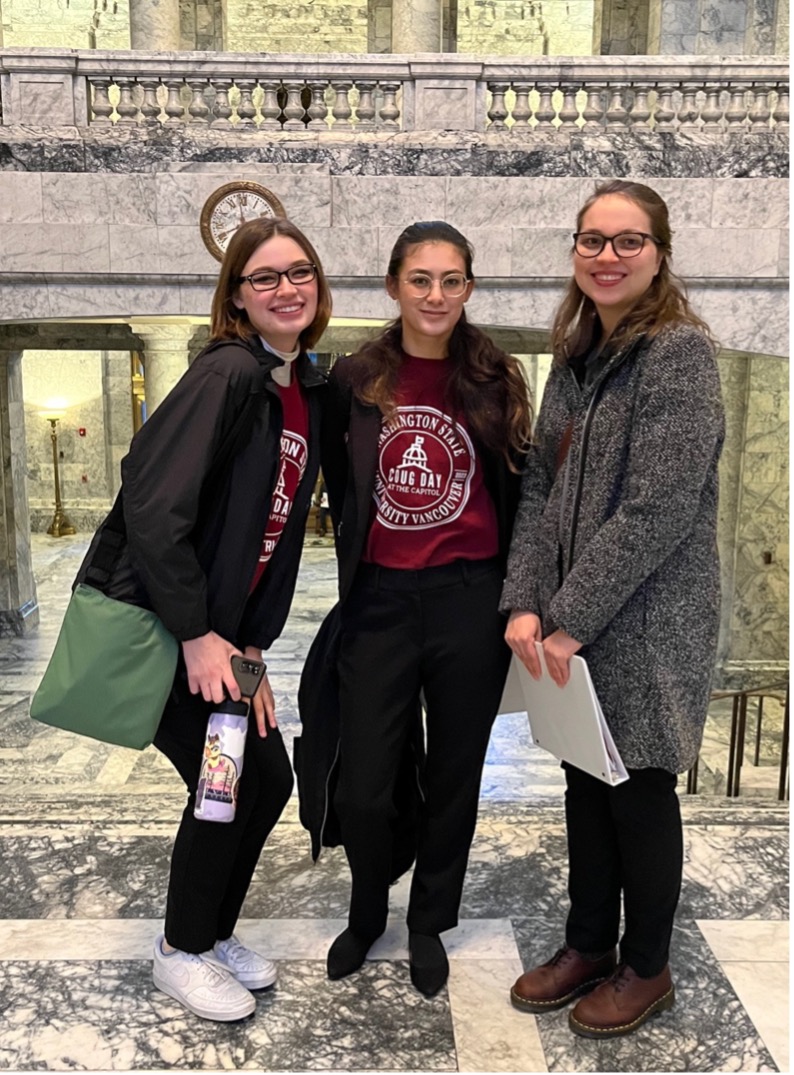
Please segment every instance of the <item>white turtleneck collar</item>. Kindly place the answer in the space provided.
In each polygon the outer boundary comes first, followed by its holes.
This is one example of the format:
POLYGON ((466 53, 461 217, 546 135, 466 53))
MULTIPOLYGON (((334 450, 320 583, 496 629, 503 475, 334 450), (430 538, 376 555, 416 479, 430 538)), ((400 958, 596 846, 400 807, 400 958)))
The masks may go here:
POLYGON ((274 382, 282 387, 288 388, 291 383, 292 369, 292 365, 300 352, 300 346, 291 352, 283 352, 278 350, 269 343, 260 335, 260 339, 264 347, 282 361, 284 365, 276 367, 271 371, 272 377, 274 382))

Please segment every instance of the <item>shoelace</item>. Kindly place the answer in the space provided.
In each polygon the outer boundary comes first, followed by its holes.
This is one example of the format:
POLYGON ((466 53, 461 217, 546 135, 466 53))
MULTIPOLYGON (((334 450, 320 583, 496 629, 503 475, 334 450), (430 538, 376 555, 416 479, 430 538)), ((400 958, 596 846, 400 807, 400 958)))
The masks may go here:
POLYGON ((573 951, 567 945, 557 950, 553 957, 549 962, 549 966, 556 966, 573 951))
POLYGON ((627 987, 629 982, 628 971, 628 966, 625 964, 621 964, 612 975, 611 981, 616 992, 620 992, 627 987))
POLYGON ((217 949, 227 958, 231 960, 239 959, 242 960, 249 958, 249 952, 233 934, 232 936, 225 941, 219 942, 217 949))
POLYGON ((217 967, 198 954, 189 953, 185 953, 191 962, 199 964, 204 968, 205 974, 209 981, 209 985, 217 985, 226 980, 227 975, 217 967))

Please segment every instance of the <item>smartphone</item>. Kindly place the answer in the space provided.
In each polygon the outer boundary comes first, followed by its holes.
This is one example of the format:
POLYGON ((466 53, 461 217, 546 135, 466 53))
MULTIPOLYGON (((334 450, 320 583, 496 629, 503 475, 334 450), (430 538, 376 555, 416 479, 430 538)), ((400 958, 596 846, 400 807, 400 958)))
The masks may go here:
POLYGON ((244 656, 234 655, 231 658, 231 667, 236 680, 244 697, 253 698, 265 674, 267 666, 264 661, 258 661, 244 656))

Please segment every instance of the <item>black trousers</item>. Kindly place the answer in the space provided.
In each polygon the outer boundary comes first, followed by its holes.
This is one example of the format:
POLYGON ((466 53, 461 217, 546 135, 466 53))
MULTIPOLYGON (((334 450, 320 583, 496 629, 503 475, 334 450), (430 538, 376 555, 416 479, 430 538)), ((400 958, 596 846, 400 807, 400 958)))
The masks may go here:
POLYGON ((675 774, 659 769, 628 770, 630 779, 615 788, 565 763, 567 788, 565 798, 569 859, 569 891, 571 906, 566 928, 566 942, 581 953, 602 953, 618 944, 621 897, 623 893, 625 928, 620 943, 620 957, 641 977, 654 977, 667 965, 674 917, 680 893, 683 865, 683 834, 675 774))
POLYGON ((190 693, 185 681, 178 676, 154 742, 158 749, 169 759, 187 785, 188 799, 177 834, 172 855, 165 921, 165 938, 172 946, 191 953, 207 951, 218 940, 226 939, 232 934, 265 841, 278 820, 291 794, 294 777, 279 729, 269 729, 266 739, 259 738, 254 717, 250 716, 235 821, 224 823, 196 819, 193 815, 196 789, 202 758, 206 726, 213 705, 190 693))
POLYGON ((426 711, 426 765, 417 854, 408 909, 408 928, 421 933, 438 933, 456 926, 467 860, 476 824, 481 775, 490 732, 503 689, 510 653, 503 639, 505 620, 497 611, 503 577, 495 561, 460 562, 413 572, 362 565, 351 593, 342 610, 342 638, 340 658, 341 766, 335 802, 352 877, 349 926, 363 937, 375 937, 386 927, 396 773, 422 692, 426 711))

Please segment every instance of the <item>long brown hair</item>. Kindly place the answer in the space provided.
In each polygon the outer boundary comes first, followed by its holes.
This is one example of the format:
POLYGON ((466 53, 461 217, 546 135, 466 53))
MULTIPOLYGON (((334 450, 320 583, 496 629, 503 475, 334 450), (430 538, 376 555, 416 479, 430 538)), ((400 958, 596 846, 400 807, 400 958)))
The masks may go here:
MULTIPOLYGON (((448 348, 451 370, 446 390, 449 403, 455 413, 462 414, 471 433, 484 447, 504 457, 511 470, 517 471, 517 462, 530 440, 532 415, 528 387, 519 362, 496 346, 485 333, 468 322, 464 310, 450 337, 448 348)), ((388 421, 396 410, 395 397, 403 356, 401 319, 397 318, 378 337, 364 345, 353 357, 350 364, 350 380, 354 393, 362 402, 377 406, 388 421)), ((406 257, 413 248, 425 243, 449 243, 463 256, 466 278, 473 281, 473 248, 466 238, 452 226, 442 221, 413 223, 401 233, 393 247, 387 270, 389 277, 396 281, 406 257)))
MULTIPOLYGON (((581 230, 584 216, 597 200, 607 195, 618 195, 631 201, 648 214, 657 249, 661 256, 660 267, 650 286, 618 324, 609 339, 610 349, 618 349, 638 334, 654 337, 667 327, 676 324, 690 324, 701 330, 714 345, 714 340, 706 323, 695 314, 688 300, 685 283, 673 273, 670 264, 672 253, 672 236, 667 205, 657 192, 644 184, 621 180, 613 180, 596 186, 595 192, 584 204, 577 215, 576 230, 581 230)), ((555 361, 564 364, 573 356, 582 353, 590 347, 598 320, 598 314, 593 300, 584 294, 572 276, 556 313, 551 332, 551 343, 555 361)))
POLYGON ((224 255, 212 303, 210 330, 210 340, 241 338, 247 339, 257 334, 244 309, 237 309, 232 300, 239 286, 239 279, 248 260, 261 244, 276 236, 283 236, 293 239, 301 248, 309 261, 316 266, 318 293, 317 311, 313 320, 299 335, 300 349, 307 351, 319 340, 326 328, 331 315, 332 303, 330 289, 317 253, 310 241, 294 223, 284 218, 261 217, 243 224, 235 231, 224 255))

